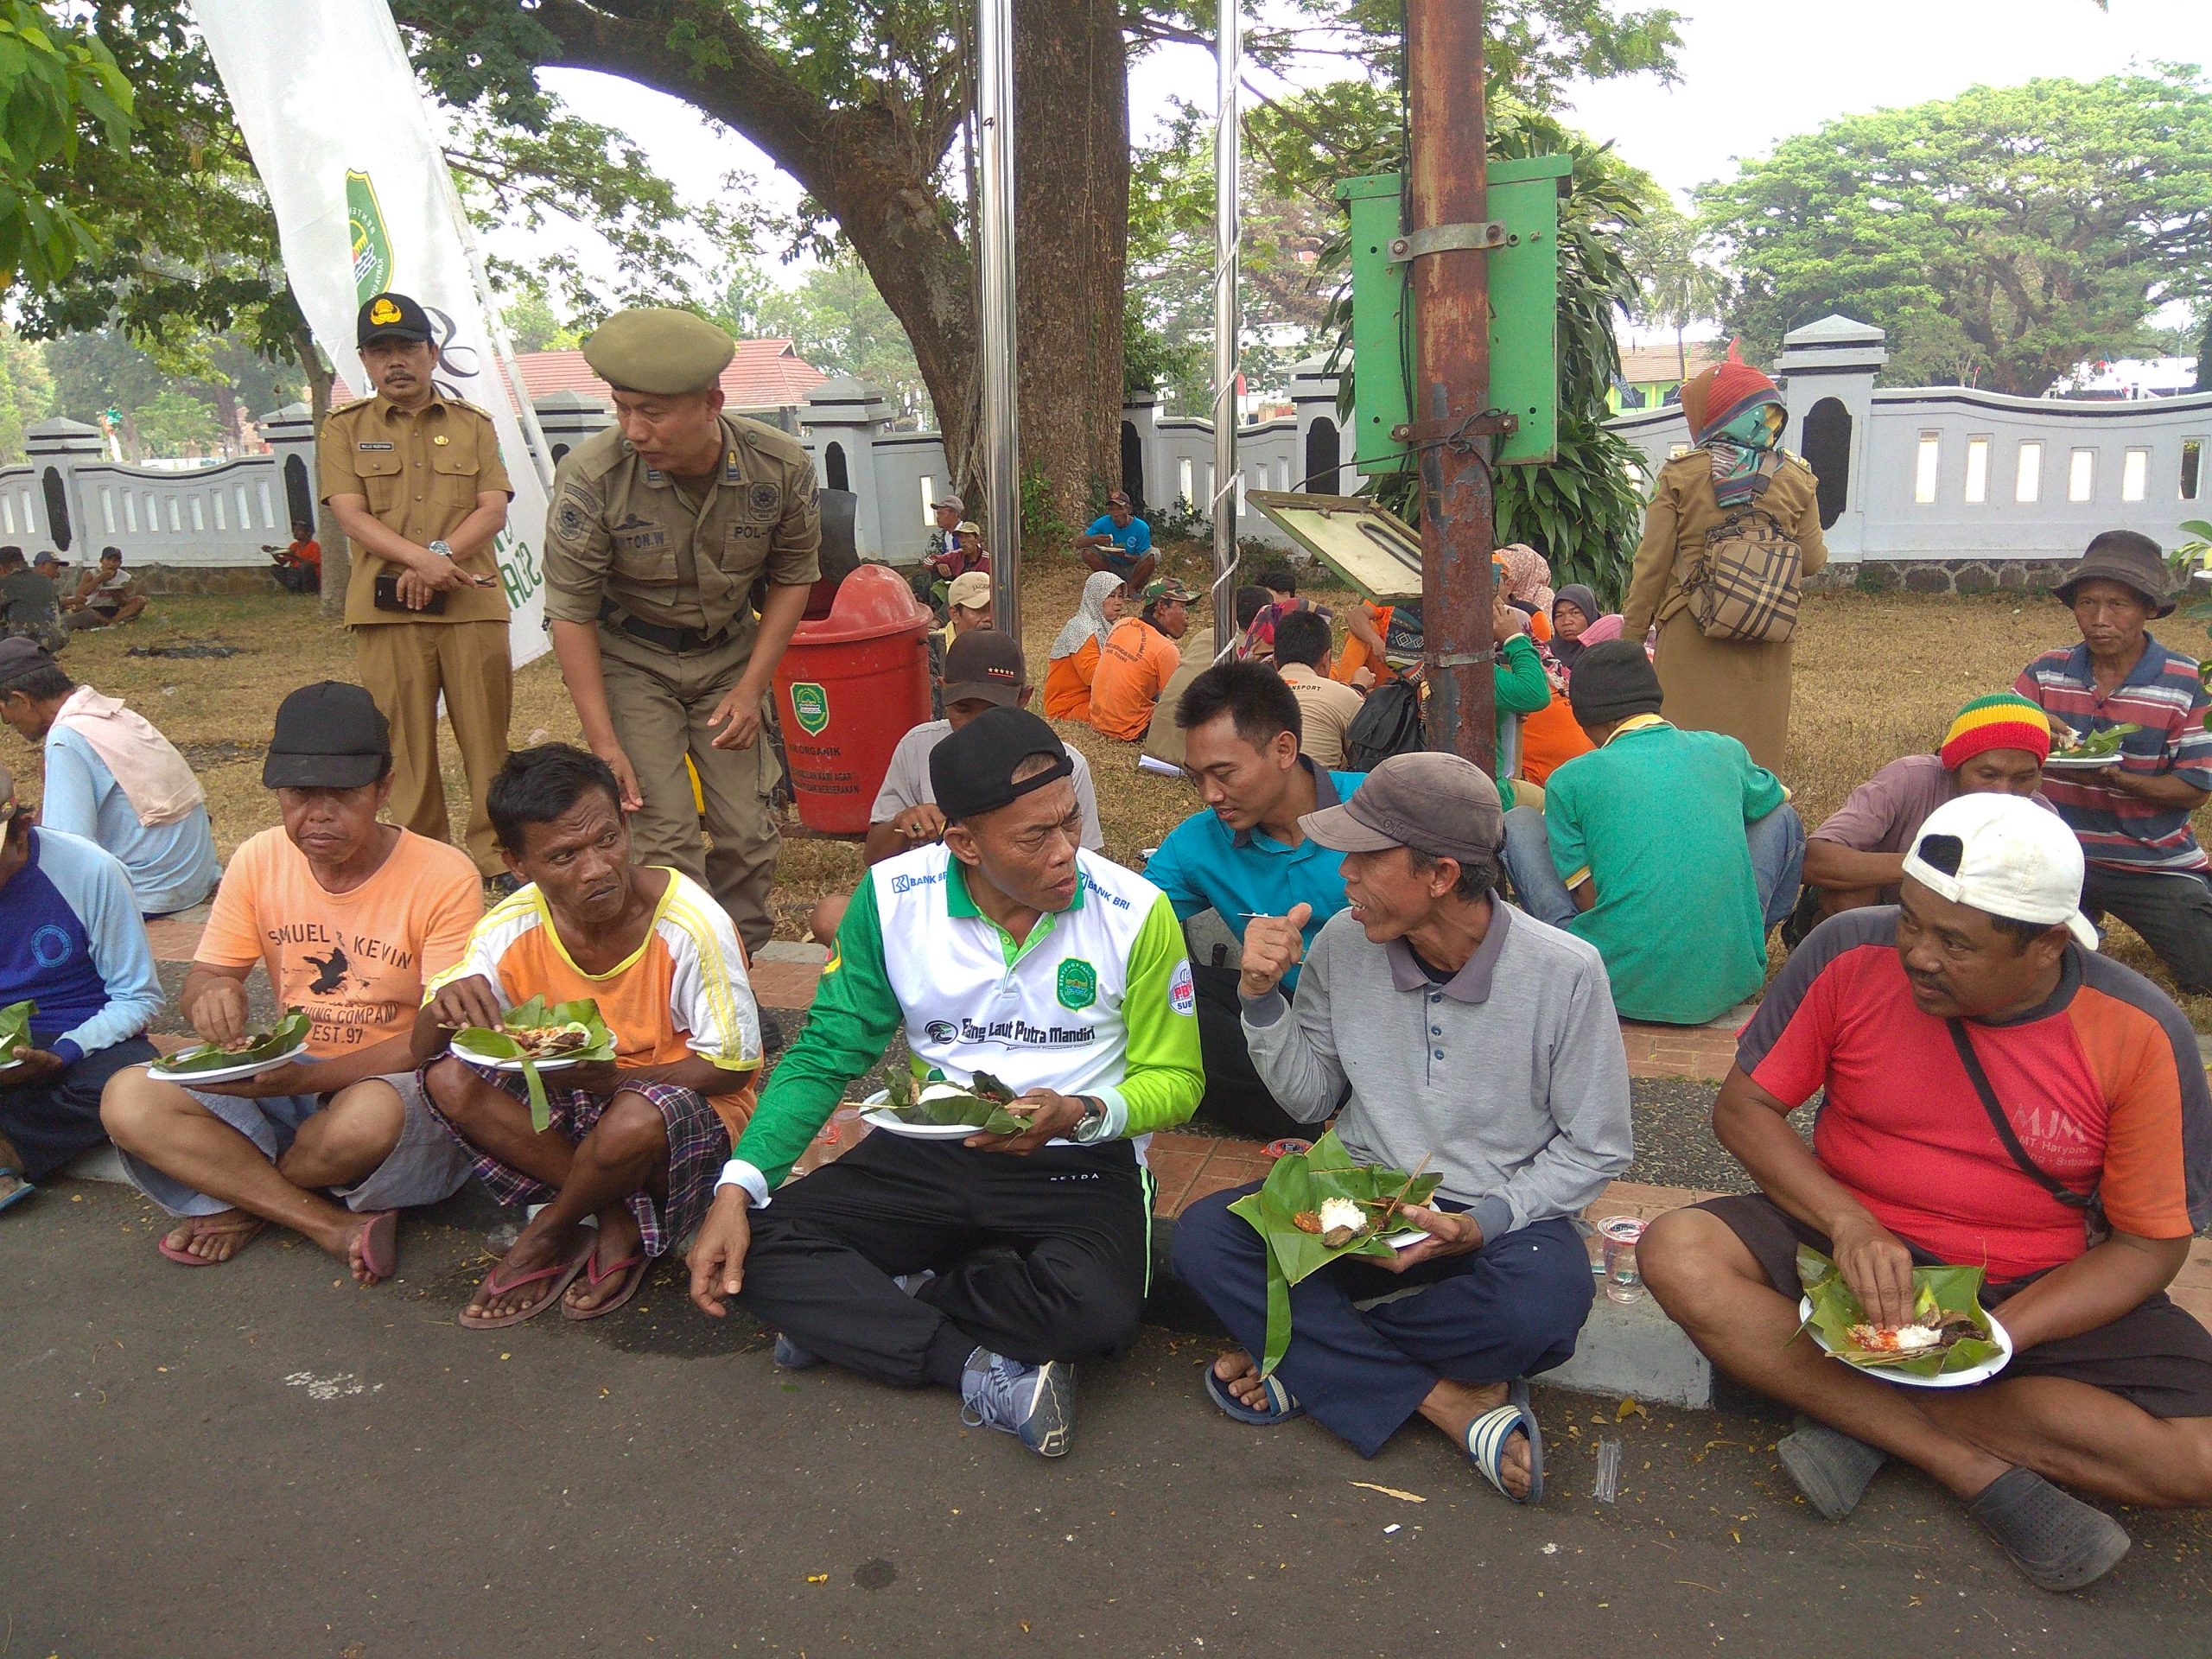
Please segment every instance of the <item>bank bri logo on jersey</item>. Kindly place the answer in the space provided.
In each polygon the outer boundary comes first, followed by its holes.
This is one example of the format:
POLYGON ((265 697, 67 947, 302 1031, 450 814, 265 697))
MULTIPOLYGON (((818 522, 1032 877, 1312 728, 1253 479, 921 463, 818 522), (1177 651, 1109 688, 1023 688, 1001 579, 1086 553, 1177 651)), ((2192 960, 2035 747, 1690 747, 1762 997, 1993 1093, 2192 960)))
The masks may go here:
POLYGON ((830 722, 830 709, 825 690, 820 684, 812 683, 794 683, 789 690, 794 720, 808 735, 819 735, 830 722))
POLYGON ((1056 978, 1056 995, 1060 1005, 1071 1011, 1079 1011, 1096 1001, 1097 976, 1094 965, 1084 958, 1071 957, 1063 961, 1058 967, 1056 978))

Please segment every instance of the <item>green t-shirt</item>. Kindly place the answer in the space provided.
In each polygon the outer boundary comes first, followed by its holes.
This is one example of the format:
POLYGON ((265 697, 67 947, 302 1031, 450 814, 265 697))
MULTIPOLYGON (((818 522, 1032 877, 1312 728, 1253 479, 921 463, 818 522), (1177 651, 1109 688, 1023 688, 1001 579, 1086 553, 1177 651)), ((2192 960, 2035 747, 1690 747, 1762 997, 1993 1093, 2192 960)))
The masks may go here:
POLYGON ((1702 1024, 1760 990, 1766 965, 1764 919, 1745 837, 1745 825, 1785 803, 1789 791, 1732 736, 1682 729, 1649 715, 1618 731, 1603 747, 1566 761, 1548 779, 1544 811, 1554 865, 1571 890, 1586 877, 1595 883, 1596 904, 1573 918, 1569 930, 1598 947, 1607 968, 1617 1010, 1626 1018, 1676 1024, 1702 1024))

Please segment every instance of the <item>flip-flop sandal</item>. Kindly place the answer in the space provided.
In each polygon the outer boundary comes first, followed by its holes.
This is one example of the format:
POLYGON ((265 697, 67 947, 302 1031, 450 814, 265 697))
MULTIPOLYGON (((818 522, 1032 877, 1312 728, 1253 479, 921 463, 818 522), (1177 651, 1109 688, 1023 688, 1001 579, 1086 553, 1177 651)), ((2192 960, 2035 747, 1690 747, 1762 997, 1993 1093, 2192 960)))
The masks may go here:
POLYGON ((641 1250, 602 1272, 598 1268, 595 1252, 587 1259, 583 1277, 588 1287, 594 1289, 619 1274, 629 1273, 631 1276, 627 1283, 612 1298, 587 1309, 575 1309, 564 1300, 561 1309, 563 1319, 579 1323, 613 1313, 631 1301, 639 1293, 650 1272, 651 1261, 641 1250))
POLYGON ((397 1211, 388 1211, 372 1214, 359 1237, 361 1262, 372 1276, 369 1283, 374 1284, 393 1277, 397 1268, 397 1211))
POLYGON ((501 1282, 499 1276, 505 1263, 493 1268, 478 1289, 498 1297, 530 1285, 543 1282, 548 1287, 534 1300, 516 1311, 499 1316, 471 1315, 465 1306, 455 1319, 463 1329, 486 1331, 508 1328, 535 1318, 559 1299, 589 1260, 596 1238, 590 1230, 578 1230, 583 1233, 569 1255, 540 1269, 501 1282))
POLYGON ((156 1249, 160 1255, 178 1265, 188 1268, 207 1268, 226 1265, 232 1260, 266 1228, 268 1223, 257 1219, 248 1226, 216 1230, 235 1233, 238 1237, 229 1256, 216 1260, 199 1255, 182 1247, 171 1245, 166 1233, 157 1241, 156 1249))
POLYGON ((35 1185, 25 1179, 20 1168, 0 1169, 0 1179, 12 1179, 16 1184, 3 1195, 0 1195, 0 1211, 3 1211, 12 1206, 35 1195, 38 1189, 35 1185))
POLYGON ((1236 1421, 1251 1426, 1271 1427, 1306 1414, 1304 1409, 1275 1375, 1262 1379, 1262 1390, 1268 1403, 1265 1409, 1247 1405, 1232 1392, 1209 1363, 1205 1373, 1205 1389, 1211 1401, 1223 1413, 1236 1421))
POLYGON ((1540 1427, 1529 1403, 1529 1392, 1526 1381, 1517 1380, 1509 1388, 1509 1402, 1477 1417, 1466 1430, 1465 1449, 1478 1468, 1497 1490, 1516 1503, 1530 1505, 1541 1503, 1542 1497, 1542 1444, 1540 1427), (1518 1497, 1505 1486, 1501 1466, 1507 1443, 1514 1432, 1524 1432, 1527 1437, 1530 1480, 1528 1494, 1518 1497))

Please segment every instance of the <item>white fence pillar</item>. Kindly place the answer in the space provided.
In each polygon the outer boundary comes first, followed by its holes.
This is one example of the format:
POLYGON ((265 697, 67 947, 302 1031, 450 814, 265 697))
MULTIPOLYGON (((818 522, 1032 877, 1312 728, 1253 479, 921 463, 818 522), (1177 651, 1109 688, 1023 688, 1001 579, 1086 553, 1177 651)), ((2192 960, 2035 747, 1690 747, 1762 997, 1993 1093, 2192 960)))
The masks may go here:
POLYGON ((1790 418, 1786 442, 1806 457, 1819 480, 1821 523, 1830 556, 1846 563, 1859 560, 1868 546, 1866 506, 1869 491, 1866 475, 1875 378, 1887 359, 1883 330, 1836 314, 1786 334, 1775 368, 1790 418))

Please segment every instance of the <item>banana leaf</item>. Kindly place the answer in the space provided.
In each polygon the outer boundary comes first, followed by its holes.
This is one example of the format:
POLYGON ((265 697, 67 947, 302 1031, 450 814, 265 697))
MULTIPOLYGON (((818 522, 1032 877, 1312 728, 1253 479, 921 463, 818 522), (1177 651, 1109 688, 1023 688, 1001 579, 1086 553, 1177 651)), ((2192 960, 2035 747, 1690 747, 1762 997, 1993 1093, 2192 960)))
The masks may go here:
POLYGON ((30 1022, 36 1011, 36 1002, 26 1000, 0 1007, 0 1065, 13 1065, 22 1052, 32 1046, 30 1022))
POLYGON ((1026 1133, 1032 1126, 1026 1119, 1005 1110, 1005 1104, 1015 1097, 1010 1089, 989 1072, 974 1072, 967 1092, 938 1093, 922 1098, 931 1088, 942 1088, 942 1080, 918 1087, 910 1070, 895 1068, 888 1082, 884 1108, 904 1122, 918 1125, 966 1125, 983 1132, 1008 1135, 1026 1133))
POLYGON ((251 1039, 243 1046, 229 1050, 208 1042, 187 1049, 153 1063, 149 1071, 166 1077, 185 1077, 270 1059, 298 1047, 307 1039, 312 1020, 304 1008, 289 1008, 275 1026, 251 1039))
POLYGON ((483 1060, 520 1060, 534 1130, 541 1132, 550 1126, 550 1106, 538 1065, 509 1033, 581 1022, 591 1033, 585 1046, 562 1052, 562 1061, 613 1061, 616 1057, 615 1041, 592 999, 579 999, 550 1005, 539 995, 508 1011, 499 1029, 468 1027, 454 1033, 451 1046, 466 1057, 483 1060))
POLYGON ((1441 1182, 1440 1173, 1408 1177, 1406 1172, 1387 1166, 1357 1165, 1332 1128, 1304 1154, 1291 1153, 1277 1159, 1260 1190, 1236 1200, 1229 1208, 1257 1230, 1267 1245, 1268 1321, 1261 1375, 1270 1375, 1281 1360, 1292 1335, 1289 1288, 1336 1259, 1353 1255, 1387 1259, 1396 1254, 1384 1238, 1395 1227, 1376 1224, 1344 1244, 1331 1246, 1322 1235, 1303 1230, 1294 1218, 1302 1212, 1318 1212, 1325 1200, 1338 1197, 1363 1204, 1381 1220, 1380 1205, 1395 1198, 1402 1203, 1425 1204, 1441 1182))
POLYGON ((2120 753, 2124 738, 2143 729, 2139 723, 2121 723, 2094 732, 2075 744, 2063 747, 2053 746, 2050 759, 2069 761, 2115 757, 2120 753))
POLYGON ((1968 1370, 1997 1357, 2004 1351, 1994 1339, 1988 1314, 1979 1304, 1985 1271, 1978 1267, 1943 1266, 1915 1268, 1916 1315, 1926 1314, 1925 1324, 1961 1316, 1973 1321, 1980 1335, 1962 1338, 1947 1348, 1905 1356, 1860 1348, 1851 1335, 1851 1326, 1868 1320, 1864 1308, 1830 1257, 1802 1244, 1797 1252, 1797 1272, 1812 1308, 1805 1323, 1818 1330, 1830 1355, 1862 1370, 1928 1378, 1968 1370))

